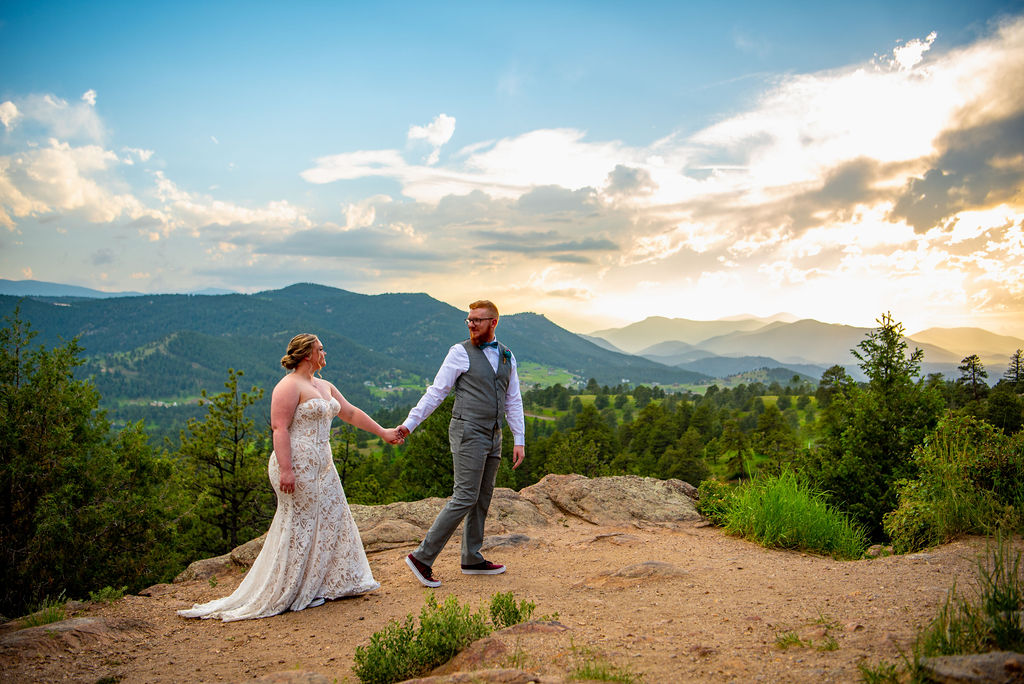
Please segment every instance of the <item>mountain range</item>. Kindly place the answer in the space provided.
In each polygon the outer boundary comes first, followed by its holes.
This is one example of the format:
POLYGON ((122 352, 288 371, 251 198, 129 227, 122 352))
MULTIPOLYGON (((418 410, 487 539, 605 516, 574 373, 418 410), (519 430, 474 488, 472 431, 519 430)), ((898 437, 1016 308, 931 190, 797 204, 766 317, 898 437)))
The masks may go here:
MULTIPOLYGON (((299 284, 249 295, 119 295, 52 283, 0 280, 0 313, 7 314, 17 306, 49 346, 76 336, 108 385, 120 376, 125 396, 155 396, 148 375, 179 375, 179 394, 193 395, 197 383, 223 377, 226 367, 245 368, 247 375, 269 387, 281 375, 274 361, 296 331, 316 331, 332 353, 329 357, 334 375, 356 385, 398 383, 412 375, 429 382, 449 345, 466 337, 463 312, 424 294, 365 295, 313 284, 299 284)), ((711 321, 654 317, 625 326, 580 335, 561 328, 539 313, 503 315, 498 337, 511 347, 520 361, 568 371, 581 380, 593 377, 603 384, 635 383, 702 384, 755 370, 781 368, 815 379, 830 365, 843 365, 855 377, 862 377, 851 352, 873 330, 778 314, 769 318, 741 317, 711 321)), ((966 355, 977 353, 988 368, 991 383, 998 379, 1015 349, 1024 347, 1024 340, 973 328, 931 328, 907 337, 908 347, 924 350, 923 371, 958 376, 957 366, 966 355)))
MULTIPOLYGON (((701 321, 679 318, 652 317, 624 327, 596 331, 589 334, 588 339, 603 340, 605 347, 639 355, 666 365, 700 372, 715 377, 722 377, 731 371, 766 366, 782 366, 817 378, 826 367, 837 364, 844 366, 855 378, 864 379, 851 352, 874 329, 819 322, 811 319, 790 320, 787 314, 768 319, 752 319, 701 321)), ((1024 348, 1024 340, 1010 336, 998 335, 979 328, 931 328, 905 337, 909 349, 920 348, 924 353, 922 369, 925 373, 938 372, 951 377, 958 377, 958 366, 966 356, 977 354, 988 369, 990 382, 994 382, 1002 374, 1015 350, 1024 348)))

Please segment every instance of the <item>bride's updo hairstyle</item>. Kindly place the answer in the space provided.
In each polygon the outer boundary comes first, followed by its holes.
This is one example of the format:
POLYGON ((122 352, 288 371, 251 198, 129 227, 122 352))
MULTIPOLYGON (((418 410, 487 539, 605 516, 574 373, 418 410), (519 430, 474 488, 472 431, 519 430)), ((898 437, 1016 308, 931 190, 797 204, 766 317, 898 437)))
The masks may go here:
POLYGON ((314 351, 317 339, 315 335, 307 333, 301 333, 292 338, 287 347, 286 355, 282 357, 280 362, 283 367, 289 370, 293 370, 314 351))

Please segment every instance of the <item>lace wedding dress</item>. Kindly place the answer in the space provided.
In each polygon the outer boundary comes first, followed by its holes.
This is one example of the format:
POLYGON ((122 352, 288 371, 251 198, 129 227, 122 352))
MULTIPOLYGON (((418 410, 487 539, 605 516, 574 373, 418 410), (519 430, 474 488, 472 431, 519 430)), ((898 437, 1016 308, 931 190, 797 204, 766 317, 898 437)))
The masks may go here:
POLYGON ((313 398, 298 405, 289 429, 293 470, 296 481, 294 494, 281 494, 279 488, 279 469, 276 456, 271 455, 268 468, 270 480, 278 496, 277 509, 262 550, 240 585, 230 596, 177 612, 184 617, 218 618, 227 621, 267 617, 289 610, 296 611, 306 608, 314 598, 331 599, 370 592, 380 586, 373 577, 334 464, 328 440, 331 421, 341 408, 335 399, 313 398))

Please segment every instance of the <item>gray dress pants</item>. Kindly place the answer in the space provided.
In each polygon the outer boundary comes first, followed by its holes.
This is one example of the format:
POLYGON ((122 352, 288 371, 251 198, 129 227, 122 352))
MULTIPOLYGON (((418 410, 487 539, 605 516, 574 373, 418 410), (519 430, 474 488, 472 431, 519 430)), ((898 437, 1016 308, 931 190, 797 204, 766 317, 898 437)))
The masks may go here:
POLYGON ((499 426, 486 429, 459 419, 452 419, 449 428, 449 438, 453 457, 454 483, 452 496, 435 520, 427 534, 413 554, 416 559, 430 567, 460 523, 465 519, 460 562, 467 566, 484 561, 480 551, 484 534, 485 521, 492 495, 501 456, 502 434, 499 426))

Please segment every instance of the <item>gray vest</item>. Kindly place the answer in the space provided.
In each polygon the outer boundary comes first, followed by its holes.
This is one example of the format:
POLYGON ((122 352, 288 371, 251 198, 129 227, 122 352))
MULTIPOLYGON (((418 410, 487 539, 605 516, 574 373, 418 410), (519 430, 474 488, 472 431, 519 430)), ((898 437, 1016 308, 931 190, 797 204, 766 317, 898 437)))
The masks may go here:
POLYGON ((496 373, 492 368, 484 352, 470 341, 466 339, 462 344, 469 356, 469 369, 458 377, 454 385, 455 399, 453 410, 453 419, 459 419, 489 431, 496 426, 500 427, 505 410, 505 398, 511 371, 511 354, 506 346, 498 343, 499 359, 496 373))

